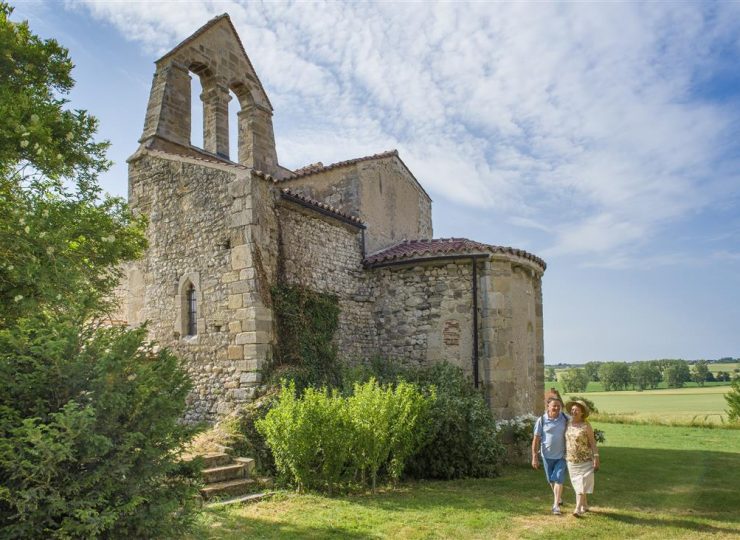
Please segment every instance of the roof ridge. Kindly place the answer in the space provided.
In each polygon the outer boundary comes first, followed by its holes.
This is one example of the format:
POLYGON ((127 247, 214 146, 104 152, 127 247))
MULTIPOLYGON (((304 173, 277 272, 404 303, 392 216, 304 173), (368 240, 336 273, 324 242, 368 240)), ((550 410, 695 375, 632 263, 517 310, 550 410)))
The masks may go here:
POLYGON ((282 197, 297 203, 304 205, 308 205, 317 209, 324 213, 329 213, 339 218, 343 221, 347 221, 354 225, 365 228, 365 224, 360 218, 344 212, 326 203, 296 192, 288 188, 280 188, 280 192, 282 197))
POLYGON ((524 258, 540 266, 544 271, 546 267, 545 261, 538 257, 526 251, 512 247, 487 244, 464 238, 451 238, 405 240, 381 250, 368 255, 362 263, 366 266, 372 266, 384 263, 420 260, 436 256, 453 257, 458 255, 462 258, 471 251, 487 252, 492 254, 503 253, 524 258))
POLYGON ((356 164, 361 162, 392 157, 399 157, 398 149, 393 149, 384 152, 337 162, 327 165, 323 165, 323 163, 319 162, 301 167, 293 171, 295 175, 282 180, 291 180, 304 177, 326 171, 356 164))

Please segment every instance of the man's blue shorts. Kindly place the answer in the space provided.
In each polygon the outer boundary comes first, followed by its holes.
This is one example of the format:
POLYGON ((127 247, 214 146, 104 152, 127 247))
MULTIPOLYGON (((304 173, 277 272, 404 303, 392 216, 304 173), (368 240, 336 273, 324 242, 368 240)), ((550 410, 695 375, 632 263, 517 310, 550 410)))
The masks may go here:
POLYGON ((545 473, 549 483, 563 484, 564 482, 565 473, 567 466, 565 458, 554 459, 542 458, 542 460, 545 473))

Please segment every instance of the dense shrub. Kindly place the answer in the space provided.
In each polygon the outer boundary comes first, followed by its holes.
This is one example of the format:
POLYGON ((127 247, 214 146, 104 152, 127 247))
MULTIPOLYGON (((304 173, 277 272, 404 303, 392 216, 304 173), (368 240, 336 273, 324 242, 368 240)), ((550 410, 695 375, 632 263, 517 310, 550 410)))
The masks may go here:
POLYGON ((188 526, 196 489, 196 470, 177 461, 177 451, 192 433, 176 421, 182 415, 190 385, 176 358, 166 351, 156 352, 144 342, 145 329, 130 331, 115 329, 86 332, 67 321, 25 321, 22 325, 0 331, 0 376, 4 391, 0 395, 0 536, 9 538, 126 537, 154 537, 179 533, 188 526))
POLYGON ((406 460, 418 447, 426 431, 427 413, 434 395, 425 397, 414 385, 406 383, 382 387, 372 378, 369 382, 355 386, 353 395, 346 397, 326 389, 307 388, 299 398, 293 381, 284 385, 278 400, 264 418, 256 422, 257 429, 264 437, 272 452, 278 472, 300 490, 313 489, 332 491, 355 482, 375 488, 380 468, 387 472, 389 479, 398 479, 403 471, 406 460))
POLYGON ((504 448, 497 434, 496 422, 482 395, 464 375, 461 369, 445 362, 430 367, 411 370, 407 373, 409 379, 424 387, 435 387, 437 395, 430 412, 431 422, 428 435, 420 450, 410 458, 407 468, 407 474, 412 477, 446 479, 470 477, 489 477, 499 474, 504 455, 504 448))

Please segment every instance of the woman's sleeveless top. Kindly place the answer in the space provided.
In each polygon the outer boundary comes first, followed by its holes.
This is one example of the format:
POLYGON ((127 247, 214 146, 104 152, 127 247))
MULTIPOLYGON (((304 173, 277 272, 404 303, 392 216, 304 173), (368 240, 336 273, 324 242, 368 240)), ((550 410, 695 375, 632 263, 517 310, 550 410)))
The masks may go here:
POLYGON ((575 426, 569 422, 566 432, 566 457, 567 461, 575 463, 580 463, 589 461, 593 459, 593 455, 586 428, 587 424, 584 423, 579 426, 575 426))

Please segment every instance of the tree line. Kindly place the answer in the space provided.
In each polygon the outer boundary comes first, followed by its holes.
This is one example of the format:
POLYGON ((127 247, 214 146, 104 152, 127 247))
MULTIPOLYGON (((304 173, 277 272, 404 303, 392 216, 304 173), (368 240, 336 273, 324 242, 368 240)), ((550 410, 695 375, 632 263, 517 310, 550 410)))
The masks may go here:
POLYGON ((588 362, 581 368, 571 367, 557 374, 553 366, 547 369, 546 377, 548 381, 561 381, 564 391, 568 393, 585 391, 589 381, 600 382, 605 391, 612 391, 632 389, 641 390, 657 388, 664 381, 669 388, 679 388, 692 381, 702 386, 707 382, 729 382, 738 376, 736 368, 734 373, 719 371, 716 375, 709 369, 707 361, 701 360, 690 365, 688 361, 677 359, 662 359, 658 360, 631 362, 588 362))

